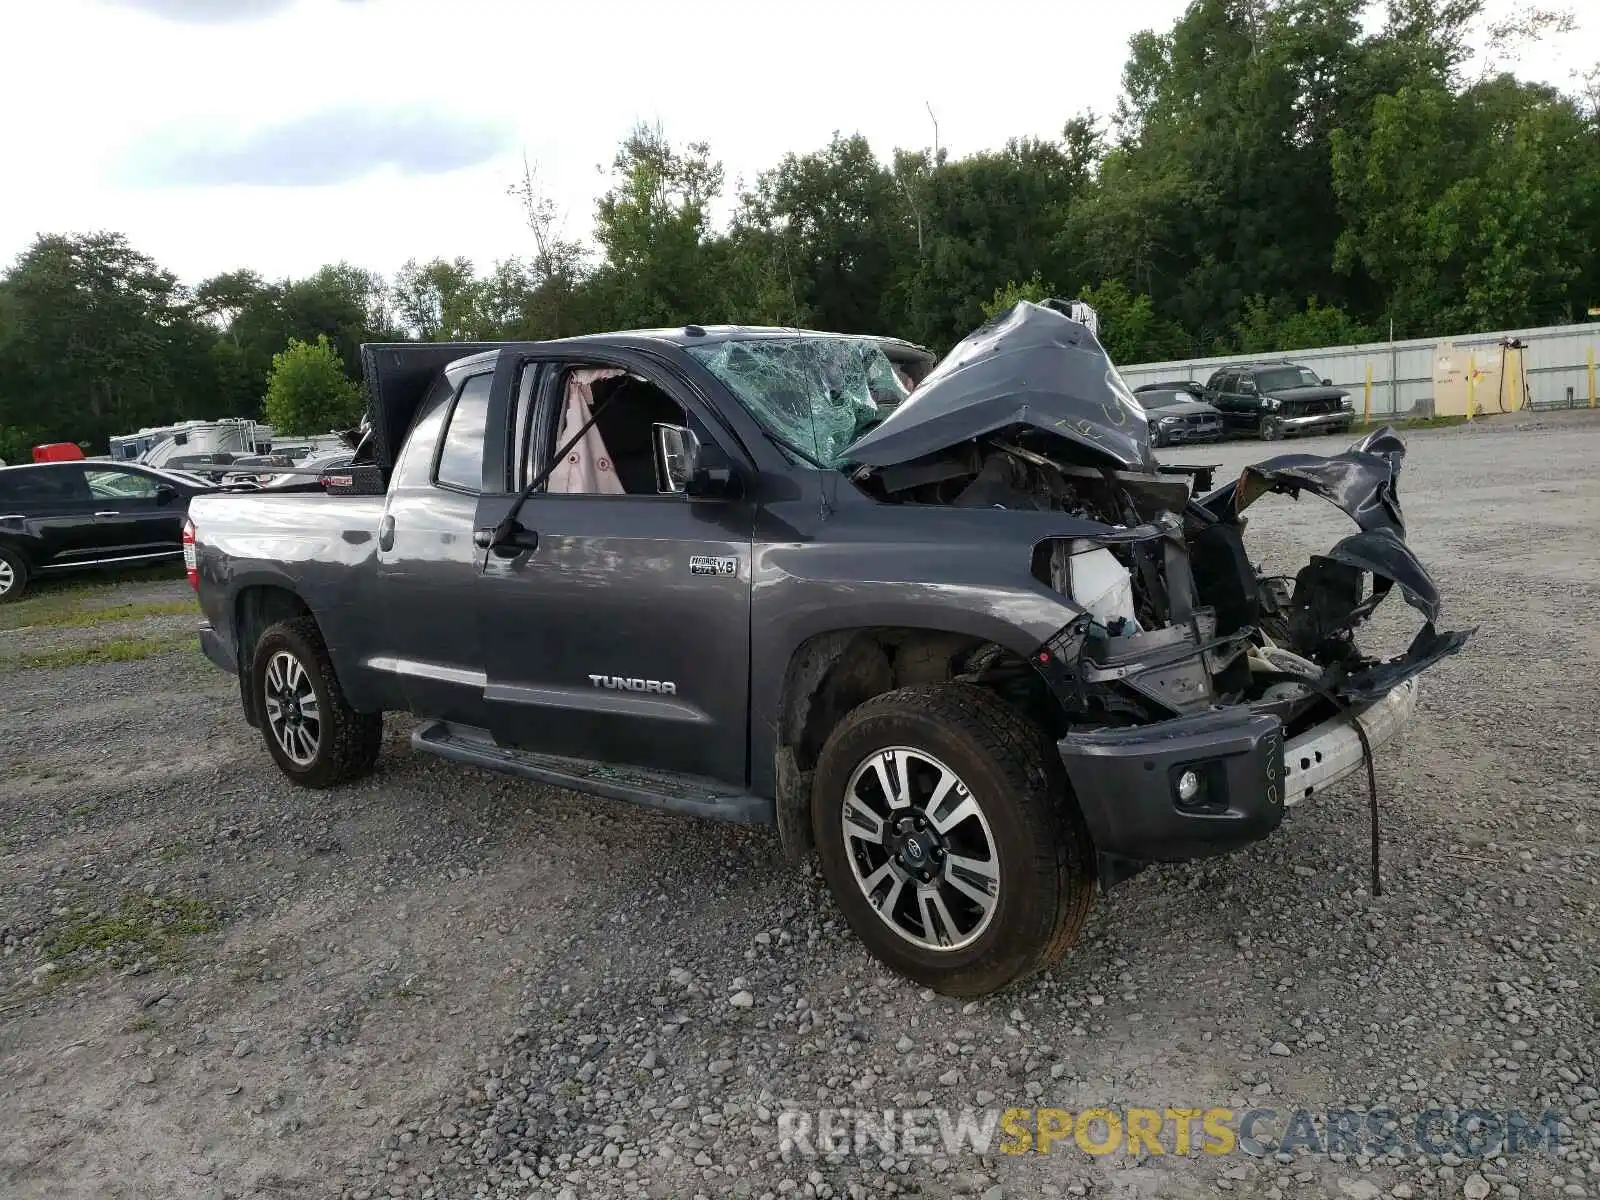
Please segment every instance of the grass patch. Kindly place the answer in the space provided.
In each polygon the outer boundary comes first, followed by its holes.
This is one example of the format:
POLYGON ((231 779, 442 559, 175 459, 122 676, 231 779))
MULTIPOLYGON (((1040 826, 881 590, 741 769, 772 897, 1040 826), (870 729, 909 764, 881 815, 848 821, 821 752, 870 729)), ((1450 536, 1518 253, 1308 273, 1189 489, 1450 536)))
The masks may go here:
POLYGON ((194 643, 194 637, 186 634, 179 636, 122 638, 79 646, 63 647, 31 655, 23 655, 4 661, 5 665, 27 669, 50 669, 89 664, 136 661, 172 651, 194 643))
POLYGON ((1465 424, 1467 418, 1463 415, 1449 415, 1425 417, 1376 417, 1369 423, 1358 423, 1352 426, 1352 432, 1365 433, 1388 425, 1404 431, 1408 430, 1449 427, 1465 424))
POLYGON ((168 897, 140 895, 125 896, 115 914, 92 914, 65 925, 45 943, 45 956, 64 970, 81 972, 100 965, 119 966, 136 959, 148 957, 170 962, 178 954, 183 938, 214 932, 220 924, 214 911, 207 903, 191 897, 168 897))
POLYGON ((133 603, 90 608, 63 605, 57 597, 40 597, 20 602, 0 610, 0 630, 86 627, 107 623, 173 615, 201 615, 197 603, 192 600, 161 602, 133 603))

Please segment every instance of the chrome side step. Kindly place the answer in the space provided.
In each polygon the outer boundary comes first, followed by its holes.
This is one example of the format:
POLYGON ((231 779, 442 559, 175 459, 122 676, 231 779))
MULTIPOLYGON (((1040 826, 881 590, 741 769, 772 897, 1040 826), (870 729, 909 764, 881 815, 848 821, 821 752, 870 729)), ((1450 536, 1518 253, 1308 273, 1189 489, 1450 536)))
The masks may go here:
POLYGON ((410 737, 413 749, 479 768, 509 774, 576 791, 599 795, 686 815, 735 823, 772 825, 776 823, 775 801, 731 788, 705 778, 533 752, 498 745, 486 731, 435 720, 424 722, 410 737))

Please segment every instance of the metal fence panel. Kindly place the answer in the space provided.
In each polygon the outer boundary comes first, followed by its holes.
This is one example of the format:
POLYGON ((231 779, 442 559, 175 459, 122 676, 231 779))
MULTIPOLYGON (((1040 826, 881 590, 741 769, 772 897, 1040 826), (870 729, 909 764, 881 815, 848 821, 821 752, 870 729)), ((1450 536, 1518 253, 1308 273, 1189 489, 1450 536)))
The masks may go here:
POLYGON ((1372 368, 1372 410, 1375 415, 1407 414, 1432 406, 1434 354, 1440 341, 1451 341, 1461 361, 1474 354, 1480 364, 1500 357, 1502 340, 1515 338, 1525 343, 1524 361, 1531 404, 1539 408, 1581 406, 1591 403, 1589 355, 1600 357, 1600 323, 1490 332, 1446 338, 1415 339, 1295 351, 1284 354, 1236 355, 1118 366, 1131 388, 1155 382, 1195 379, 1204 382, 1222 366, 1286 358, 1309 368, 1351 392, 1359 407, 1368 367, 1372 368))

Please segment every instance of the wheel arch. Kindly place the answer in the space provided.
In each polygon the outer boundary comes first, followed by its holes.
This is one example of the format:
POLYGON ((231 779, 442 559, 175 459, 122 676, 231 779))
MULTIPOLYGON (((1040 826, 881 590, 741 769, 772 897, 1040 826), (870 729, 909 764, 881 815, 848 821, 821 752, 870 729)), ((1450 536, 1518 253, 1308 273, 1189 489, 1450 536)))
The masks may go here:
POLYGON ((810 814, 813 773, 825 741, 846 714, 874 697, 910 685, 948 683, 958 678, 989 687, 1032 719, 1043 716, 1033 705, 1049 703, 1047 688, 1020 654, 975 634, 931 627, 878 625, 829 630, 804 639, 791 654, 784 675, 773 744, 777 819, 780 838, 787 855, 801 858, 814 848, 810 814), (1002 680, 1016 679, 1020 686, 1008 691, 999 686, 1002 680))
POLYGON ((315 618, 309 606, 297 592, 279 582, 254 582, 239 588, 232 600, 231 621, 242 703, 247 721, 258 728, 263 717, 256 702, 253 681, 254 652, 263 632, 274 624, 303 617, 315 618))

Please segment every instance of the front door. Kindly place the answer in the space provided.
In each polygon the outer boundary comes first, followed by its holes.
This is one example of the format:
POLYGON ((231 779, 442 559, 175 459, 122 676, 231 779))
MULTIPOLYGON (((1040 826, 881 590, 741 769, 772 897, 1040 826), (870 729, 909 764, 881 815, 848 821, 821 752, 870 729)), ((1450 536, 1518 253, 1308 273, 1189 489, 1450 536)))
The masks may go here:
POLYGON ((112 558, 179 552, 184 509, 173 494, 161 497, 159 479, 141 472, 90 464, 83 469, 93 502, 97 542, 105 557, 112 558))
MULTIPOLYGON (((746 781, 751 544, 756 506, 745 499, 698 499, 657 489, 653 426, 686 422, 710 439, 705 407, 685 384, 643 359, 622 368, 614 363, 532 362, 523 368, 516 438, 534 446, 522 475, 549 461, 563 420, 574 435, 592 403, 599 410, 598 439, 585 439, 570 456, 572 467, 525 501, 518 520, 538 543, 509 557, 488 554, 481 578, 478 611, 490 728, 499 743, 547 753, 706 777, 737 786, 746 781), (578 404, 573 403, 573 378, 608 372, 578 404)), ((478 512, 478 529, 492 528, 507 513, 512 497, 486 495, 478 512)))

